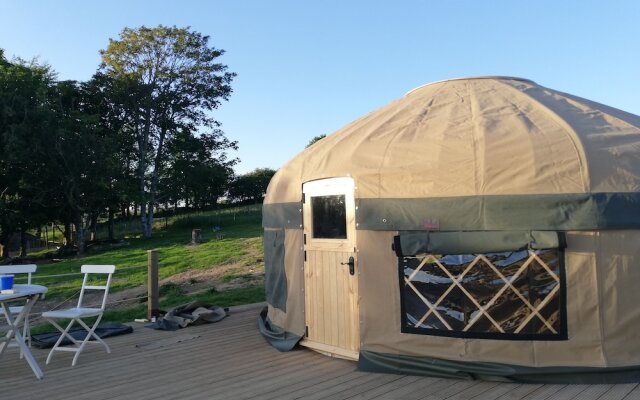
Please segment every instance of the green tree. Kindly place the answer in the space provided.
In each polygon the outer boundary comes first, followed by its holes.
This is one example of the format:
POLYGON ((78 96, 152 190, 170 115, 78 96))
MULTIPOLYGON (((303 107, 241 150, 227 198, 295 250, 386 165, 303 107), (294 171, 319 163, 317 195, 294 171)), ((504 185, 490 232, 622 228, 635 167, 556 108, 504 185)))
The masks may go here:
MULTIPOLYGON (((2 250, 9 236, 17 230, 24 234, 27 229, 37 226, 44 221, 51 210, 49 199, 55 195, 55 186, 50 185, 44 157, 48 148, 40 143, 50 132, 52 117, 49 106, 49 90, 55 76, 48 66, 20 60, 9 62, 0 50, 0 258, 4 256, 2 250)), ((21 251, 24 255, 24 245, 21 251)))
POLYGON ((203 208, 216 204, 219 197, 225 193, 233 172, 232 167, 237 160, 227 160, 224 150, 237 147, 236 142, 231 142, 218 131, 196 136, 185 130, 179 130, 169 143, 167 149, 167 160, 168 166, 162 179, 163 189, 159 197, 164 202, 176 204, 181 201, 187 206, 191 205, 198 208, 203 208))
POLYGON ((121 32, 119 40, 110 40, 108 47, 101 52, 103 62, 99 72, 114 81, 121 87, 127 87, 129 98, 135 98, 135 102, 120 102, 119 106, 125 109, 128 122, 127 130, 135 139, 139 199, 141 206, 141 223, 144 236, 149 238, 152 232, 154 209, 157 198, 158 184, 166 163, 166 146, 180 129, 193 133, 199 130, 218 129, 219 123, 211 116, 211 111, 217 108, 223 100, 227 100, 232 91, 230 84, 236 74, 227 72, 227 66, 216 61, 225 51, 209 46, 209 37, 186 28, 161 26, 154 28, 141 27, 137 29, 126 28, 121 32))
POLYGON ((322 139, 326 137, 326 134, 322 134, 322 135, 315 136, 315 137, 311 139, 309 143, 304 147, 307 148, 311 146, 322 139))
POLYGON ((263 200, 269 183, 276 171, 268 168, 258 168, 253 171, 243 175, 238 176, 230 185, 229 192, 229 198, 237 202, 247 202, 249 201, 257 203, 263 200))
POLYGON ((108 207, 111 199, 109 193, 120 166, 115 138, 106 131, 100 123, 99 116, 93 113, 92 92, 86 90, 88 86, 72 81, 57 82, 53 87, 51 107, 55 115, 54 122, 55 130, 49 137, 50 151, 47 152, 50 160, 49 165, 58 183, 57 187, 62 196, 60 207, 75 226, 77 235, 77 246, 80 254, 84 251, 87 230, 94 224, 99 214, 108 207))
POLYGON ((132 118, 127 114, 138 99, 130 93, 127 82, 116 81, 100 73, 96 73, 91 80, 82 85, 85 99, 84 109, 86 113, 97 116, 100 128, 110 139, 112 155, 110 164, 108 190, 103 193, 107 207, 108 225, 108 236, 110 240, 115 240, 114 225, 116 212, 121 209, 124 217, 130 205, 138 201, 136 179, 135 161, 136 157, 135 147, 135 137, 129 134, 132 124, 132 118))

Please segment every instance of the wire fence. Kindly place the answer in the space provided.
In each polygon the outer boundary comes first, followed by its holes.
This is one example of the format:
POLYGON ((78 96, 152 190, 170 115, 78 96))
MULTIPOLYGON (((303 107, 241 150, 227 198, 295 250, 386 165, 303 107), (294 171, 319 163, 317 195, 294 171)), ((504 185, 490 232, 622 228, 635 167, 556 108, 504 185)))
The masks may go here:
MULTIPOLYGON (((129 298, 117 300, 107 301, 106 306, 129 302, 133 301, 137 301, 148 298, 147 294, 145 295, 129 298)), ((44 322, 45 319, 42 316, 42 312, 33 312, 29 314, 29 319, 31 324, 36 323, 44 322)), ((48 311, 52 311, 59 308, 69 301, 75 298, 80 294, 80 289, 70 296, 59 302, 48 311)), ((188 293, 191 295, 196 295, 200 294, 205 293, 211 290, 210 288, 209 288, 199 290, 188 293)), ((83 306, 89 308, 100 307, 103 303, 98 303, 85 305, 83 306)))
MULTIPOLYGON (((42 312, 30 312, 29 315, 30 324, 35 324, 40 323, 46 321, 42 316, 42 312)), ((118 300, 111 301, 107 301, 106 306, 122 303, 141 300, 147 298, 146 293, 145 295, 136 297, 118 300)), ((75 298, 80 294, 80 289, 72 295, 59 302, 48 311, 52 311, 56 310, 62 306, 69 301, 75 298)), ((87 308, 92 308, 101 307, 103 303, 99 303, 84 305, 83 306, 87 308)))
MULTIPOLYGON (((32 275, 31 280, 33 282, 38 280, 76 276, 82 276, 85 274, 81 272, 73 272, 69 273, 44 275, 32 275)), ((77 290, 71 295, 60 301, 52 307, 48 311, 56 310, 78 296, 81 290, 77 290)), ((107 301, 106 305, 111 305, 145 299, 147 298, 147 293, 143 296, 128 298, 119 300, 107 301)), ((31 312, 29 315, 30 323, 34 323, 43 322, 44 320, 41 315, 41 312, 31 312)), ((146 264, 141 266, 135 266, 122 268, 118 268, 118 272, 147 269, 146 264)), ((27 282, 29 277, 25 276, 18 276, 14 278, 16 283, 27 282)), ((82 305, 88 308, 100 307, 103 304, 101 303, 82 305)), ((0 311, 0 316, 2 315, 0 311)))
MULTIPOLYGON (((81 272, 72 272, 68 273, 48 275, 32 275, 32 281, 42 279, 46 279, 62 277, 77 276, 81 276, 84 274, 81 272)), ((116 269, 118 272, 122 272, 141 269, 145 269, 147 268, 146 264, 141 266, 136 266, 121 268, 116 269)), ((16 283, 22 282, 26 282, 29 278, 26 276, 22 276, 16 277, 14 279, 16 283)))
MULTIPOLYGON (((141 300, 149 298, 147 293, 146 293, 143 295, 124 299, 107 301, 105 306, 112 306, 118 304, 141 300)), ((54 306, 47 310, 48 311, 56 310, 70 301, 77 298, 81 290, 76 290, 74 293, 60 301, 57 302, 54 306)), ((37 279, 52 278, 85 275, 81 272, 70 273, 51 275, 42 275, 32 276, 32 281, 37 279)), ((30 324, 45 322, 45 320, 42 316, 42 312, 31 312, 29 315, 30 324)), ((135 266, 117 269, 119 272, 140 269, 147 269, 146 265, 142 266, 135 266)), ((208 292, 212 288, 206 288, 188 293, 191 295, 196 295, 208 292)), ((83 306, 89 308, 99 307, 103 304, 102 303, 88 304, 83 304, 83 306)), ((26 281, 27 277, 16 277, 16 280, 24 279, 26 281)))

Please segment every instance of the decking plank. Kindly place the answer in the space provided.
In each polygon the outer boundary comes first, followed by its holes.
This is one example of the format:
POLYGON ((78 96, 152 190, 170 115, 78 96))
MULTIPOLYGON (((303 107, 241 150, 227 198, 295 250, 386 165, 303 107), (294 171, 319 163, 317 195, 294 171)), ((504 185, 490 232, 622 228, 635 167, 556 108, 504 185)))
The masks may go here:
POLYGON ((433 392, 432 392, 427 395, 419 398, 426 400, 437 400, 448 399, 453 396, 471 387, 480 383, 479 381, 465 380, 450 380, 451 384, 442 388, 443 389, 433 392))
POLYGON ((358 371, 354 362, 331 358, 307 349, 281 353, 267 344, 257 331, 257 319, 261 306, 232 310, 231 316, 215 324, 196 326, 174 332, 156 331, 134 323, 135 333, 107 339, 113 353, 107 354, 101 346, 92 346, 83 352, 76 367, 70 367, 72 354, 56 354, 50 365, 43 365, 49 350, 33 349, 34 356, 45 370, 45 379, 37 381, 25 361, 18 359, 18 349, 9 349, 0 361, 0 382, 3 386, 1 400, 23 400, 45 392, 47 400, 117 399, 156 400, 160 398, 178 398, 186 400, 213 399, 363 399, 494 400, 623 400, 640 399, 640 388, 638 384, 616 385, 553 385, 513 384, 398 375, 374 374, 358 371))
POLYGON ((556 384, 551 384, 547 385, 542 385, 531 392, 522 397, 522 400, 545 400, 559 391, 565 388, 568 385, 556 384))
POLYGON ((418 381, 422 379, 422 377, 414 376, 400 376, 400 379, 395 380, 383 385, 361 392, 357 393, 347 399, 351 400, 362 400, 377 399, 381 396, 386 394, 394 390, 406 387, 413 384, 418 381))
POLYGON ((580 398, 581 394, 586 390, 589 385, 578 384, 572 385, 567 385, 563 388, 557 392, 548 397, 548 400, 567 400, 576 398, 580 398))
POLYGON ((512 387, 510 391, 503 394, 494 398, 494 400, 516 400, 521 399, 533 392, 542 386, 542 384, 523 384, 516 387, 512 387))
MULTIPOLYGON (((329 388, 351 381, 364 374, 351 368, 347 368, 344 364, 337 367, 330 364, 325 364, 316 370, 312 371, 307 371, 307 378, 301 380, 297 382, 293 382, 265 396, 254 396, 251 398, 260 399, 291 399, 306 398, 311 395, 317 393, 323 393, 329 388), (326 378, 331 376, 331 380, 326 378)), ((334 358, 330 360, 336 361, 334 358)))
POLYGON ((623 397, 623 400, 640 400, 640 385, 635 386, 630 392, 623 397))
POLYGON ((598 400, 623 400, 632 390, 639 385, 636 383, 629 384, 622 384, 612 385, 608 391, 602 394, 598 400))
POLYGON ((508 383, 500 383, 485 391, 477 394, 472 397, 473 400, 495 400, 500 397, 504 395, 514 391, 519 388, 522 384, 508 383))
POLYGON ((419 399, 431 392, 437 391, 452 384, 454 380, 442 378, 428 377, 419 377, 422 378, 411 385, 394 390, 376 398, 378 400, 393 400, 397 399, 410 400, 414 400, 419 399))
POLYGON ((483 394, 499 384, 496 382, 480 381, 475 384, 447 398, 449 400, 464 400, 474 398, 483 394))

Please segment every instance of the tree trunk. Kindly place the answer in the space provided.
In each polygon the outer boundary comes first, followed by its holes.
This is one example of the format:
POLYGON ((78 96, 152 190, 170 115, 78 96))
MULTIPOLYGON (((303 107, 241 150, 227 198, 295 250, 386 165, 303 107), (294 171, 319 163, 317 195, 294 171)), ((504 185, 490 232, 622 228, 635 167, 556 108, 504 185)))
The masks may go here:
POLYGON ((64 234, 64 243, 63 243, 65 247, 70 247, 72 243, 72 239, 71 224, 69 221, 65 221, 64 224, 64 229, 65 227, 64 234))
POLYGON ((6 233, 2 233, 1 235, 0 233, 0 260, 6 258, 5 249, 6 243, 7 245, 8 236, 6 233))
POLYGON ((151 236, 149 231, 148 228, 147 207, 147 206, 146 202, 141 202, 140 207, 140 220, 142 229, 143 237, 148 238, 151 236))
POLYGON ((114 212, 112 207, 108 207, 108 240, 112 242, 115 238, 114 229, 115 228, 114 223, 114 212))
POLYGON ((92 242, 97 240, 97 220, 98 216, 97 213, 91 215, 90 222, 89 231, 90 229, 90 241, 92 241, 92 242))
POLYGON ((151 108, 148 104, 145 111, 143 133, 137 132, 138 142, 138 179, 140 198, 140 220, 144 238, 151 238, 151 232, 149 228, 149 219, 147 213, 148 194, 146 190, 146 177, 147 167, 146 163, 147 151, 147 146, 149 142, 151 134, 151 108))
POLYGON ((156 197, 159 175, 160 175, 164 141, 166 134, 166 128, 163 127, 158 137, 158 145, 155 156, 150 186, 148 195, 147 214, 146 222, 147 226, 147 231, 145 235, 146 238, 150 238, 152 234, 152 230, 154 221, 154 212, 156 197))
POLYGON ((146 238, 151 238, 152 234, 152 231, 154 223, 154 209, 155 211, 154 202, 150 201, 147 208, 147 214, 148 212, 147 219, 147 234, 146 238))
POLYGON ((83 216, 77 215, 74 222, 77 237, 77 241, 78 255, 84 254, 85 250, 85 229, 82 217, 83 216))
POLYGON ((24 226, 20 228, 20 253, 19 257, 24 259, 27 255, 28 251, 28 245, 26 229, 25 230, 24 226))

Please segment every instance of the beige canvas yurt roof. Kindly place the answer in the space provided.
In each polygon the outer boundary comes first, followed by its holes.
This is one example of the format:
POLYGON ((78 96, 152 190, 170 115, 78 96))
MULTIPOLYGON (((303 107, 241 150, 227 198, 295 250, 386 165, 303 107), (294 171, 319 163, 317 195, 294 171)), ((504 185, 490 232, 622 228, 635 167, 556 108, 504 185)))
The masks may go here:
POLYGON ((270 185, 265 203, 285 203, 299 201, 301 197, 301 182, 337 176, 353 176, 357 184, 356 198, 409 198, 564 193, 637 192, 640 188, 640 118, 632 114, 568 94, 549 89, 528 80, 506 77, 480 77, 449 80, 426 85, 413 90, 401 98, 357 120, 306 149, 279 170, 270 185))
POLYGON ((422 86, 315 143, 283 166, 270 182, 263 208, 266 299, 269 305, 260 318, 261 333, 278 349, 288 351, 300 341, 320 341, 322 350, 335 348, 346 336, 358 351, 359 368, 369 371, 426 374, 453 377, 505 379, 528 382, 637 382, 640 376, 640 347, 632 337, 640 320, 638 290, 640 251, 640 116, 541 86, 524 78, 482 77, 448 80, 422 86), (334 218, 354 229, 342 241, 315 234, 314 223, 328 220, 324 205, 332 199, 346 210, 334 218), (333 315, 352 315, 357 335, 344 335, 333 315), (359 308, 331 308, 338 295, 359 308), (350 183, 339 190, 313 190, 337 181, 350 183), (495 319, 480 330, 476 322, 486 316, 495 319), (327 339, 312 332, 339 332, 327 339))

